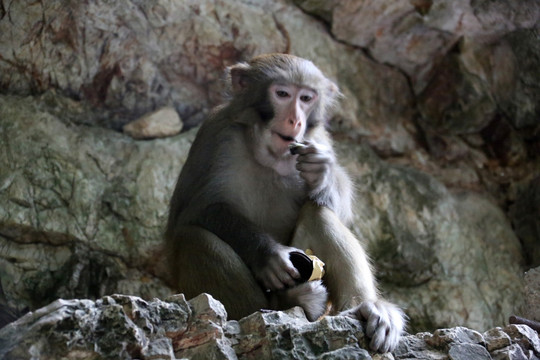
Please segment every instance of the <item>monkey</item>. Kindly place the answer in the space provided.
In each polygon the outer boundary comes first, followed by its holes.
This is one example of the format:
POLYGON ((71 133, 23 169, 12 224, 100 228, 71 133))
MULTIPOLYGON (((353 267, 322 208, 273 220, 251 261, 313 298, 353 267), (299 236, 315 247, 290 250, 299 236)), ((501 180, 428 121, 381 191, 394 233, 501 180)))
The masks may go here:
POLYGON ((309 60, 287 54, 265 54, 226 68, 226 78, 229 94, 228 100, 211 111, 199 129, 178 178, 170 203, 165 239, 168 265, 174 286, 188 297, 207 292, 222 302, 231 319, 239 319, 261 309, 281 310, 300 305, 311 322, 328 313, 345 315, 367 322, 366 330, 372 350, 382 352, 394 350, 406 324, 406 317, 400 308, 382 298, 378 290, 369 259, 361 244, 348 228, 353 218, 352 206, 354 195, 352 182, 346 171, 338 162, 326 124, 341 95, 338 86, 328 78, 309 60), (309 249, 326 263, 326 274, 321 281, 299 282, 300 275, 289 258, 289 253, 309 249))

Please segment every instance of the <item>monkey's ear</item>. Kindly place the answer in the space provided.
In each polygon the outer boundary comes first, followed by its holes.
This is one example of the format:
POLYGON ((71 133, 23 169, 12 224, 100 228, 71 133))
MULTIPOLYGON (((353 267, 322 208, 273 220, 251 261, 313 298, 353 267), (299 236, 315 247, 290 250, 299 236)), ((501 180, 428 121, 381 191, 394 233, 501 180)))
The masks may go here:
POLYGON ((335 108, 333 107, 337 106, 337 102, 344 97, 343 93, 342 93, 337 85, 333 82, 329 80, 328 79, 328 84, 326 88, 326 93, 328 100, 328 106, 331 108, 335 108))
POLYGON ((329 80, 328 83, 327 87, 328 95, 329 95, 335 98, 338 97, 342 96, 338 86, 333 82, 329 80))
POLYGON ((240 63, 227 68, 229 74, 230 80, 230 85, 232 88, 233 94, 237 94, 241 92, 246 89, 249 84, 250 80, 249 75, 250 66, 245 63, 240 63))

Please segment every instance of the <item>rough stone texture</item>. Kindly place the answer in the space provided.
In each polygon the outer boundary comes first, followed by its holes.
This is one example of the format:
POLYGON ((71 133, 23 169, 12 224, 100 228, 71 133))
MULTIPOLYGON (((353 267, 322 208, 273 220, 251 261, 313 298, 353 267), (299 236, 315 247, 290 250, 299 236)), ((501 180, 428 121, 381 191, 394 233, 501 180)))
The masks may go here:
POLYGON ((173 136, 178 134, 181 132, 183 125, 175 109, 171 107, 165 107, 157 110, 138 119, 123 126, 123 132, 135 139, 147 139, 167 137, 173 136))
POLYGON ((533 269, 526 272, 525 277, 525 302, 523 312, 524 317, 540 322, 540 267, 533 269))
POLYGON ((7 13, 0 24, 0 55, 0 88, 16 94, 35 94, 51 89, 92 104, 89 110, 94 116, 79 116, 76 121, 119 128, 126 123, 164 105, 174 106, 188 127, 199 122, 211 106, 221 102, 223 67, 260 53, 290 50, 297 55, 317 60, 319 66, 340 84, 347 99, 338 123, 355 124, 363 135, 378 138, 373 141, 384 145, 392 152, 401 152, 412 147, 413 140, 404 127, 412 127, 411 97, 405 77, 390 67, 373 62, 361 53, 334 41, 321 24, 285 1, 221 1, 217 3, 194 0, 176 1, 160 0, 94 4, 58 0, 43 3, 23 1, 4 6, 7 13), (392 131, 381 125, 380 119, 385 120, 392 131), (333 53, 343 54, 338 58, 327 57, 333 53), (358 122, 359 117, 369 122, 358 122))
POLYGON ((329 316, 315 322, 308 322, 301 308, 294 308, 286 312, 257 312, 239 321, 227 321, 227 315, 223 305, 208 295, 203 294, 187 302, 183 295, 175 295, 163 300, 155 299, 148 301, 133 296, 117 295, 107 296, 95 301, 85 300, 58 300, 45 307, 39 309, 0 329, 0 358, 11 359, 172 359, 180 358, 201 359, 371 359, 379 360, 418 359, 430 360, 455 359, 536 359, 540 354, 538 334, 525 325, 513 325, 488 331, 492 333, 496 332, 509 340, 494 347, 477 332, 462 327, 404 336, 393 354, 374 354, 365 350, 367 343, 361 322, 349 317, 329 316))
POLYGON ((515 229, 516 233, 522 241, 525 255, 531 266, 540 266, 540 224, 538 220, 540 217, 540 177, 537 177, 520 189, 519 189, 514 203, 511 208, 510 213, 515 229))
POLYGON ((149 256, 160 240, 171 192, 192 140, 192 133, 180 138, 138 142, 125 135, 100 128, 65 123, 50 112, 62 112, 61 108, 77 107, 77 103, 64 99, 66 103, 53 103, 57 98, 46 95, 41 98, 0 97, 0 133, 2 138, 0 156, 0 248, 1 298, 2 304, 20 312, 42 306, 59 297, 87 297, 94 298, 113 293, 135 294, 147 297, 170 295, 170 290, 146 268, 146 260, 158 265, 162 260, 149 256))
MULTIPOLYGON (((359 192, 354 230, 366 243, 377 266, 383 292, 407 310, 413 331, 461 325, 483 330, 502 324, 525 303, 528 313, 538 313, 534 284, 522 300, 522 266, 537 266, 540 239, 538 207, 538 182, 540 175, 540 79, 539 2, 534 0, 513 1, 461 0, 362 1, 278 0, 168 1, 78 2, 63 0, 0 2, 0 319, 4 311, 18 315, 46 304, 58 297, 95 299, 114 292, 161 298, 172 292, 161 280, 159 248, 169 197, 194 135, 194 130, 168 139, 137 141, 118 132, 125 124, 164 106, 173 106, 189 128, 198 124, 213 105, 221 101, 223 67, 263 52, 286 51, 314 60, 343 90, 342 108, 330 121, 346 165, 356 181, 359 192)), ((531 354, 514 344, 489 353, 498 359, 531 354)), ((420 352, 445 359, 449 351, 423 347, 420 352)), ((223 345, 218 342, 209 346, 219 355, 223 345)), ((151 345, 158 355, 161 345, 151 345)))
POLYGON ((368 148, 340 145, 344 163, 355 180, 358 194, 353 229, 366 241, 369 252, 376 265, 378 276, 393 299, 398 300, 407 310, 413 329, 431 329, 449 324, 466 324, 472 328, 485 329, 504 322, 512 311, 518 311, 523 301, 523 285, 520 268, 521 258, 520 245, 503 213, 490 201, 473 192, 450 192, 444 185, 428 175, 407 167, 390 165, 379 160, 368 148), (474 311, 465 304, 476 303, 474 311))
MULTIPOLYGON (((415 131, 407 130, 429 154, 417 149, 410 154, 410 147, 402 148, 409 159, 398 160, 426 171, 451 187, 488 190, 504 207, 512 204, 516 198, 540 174, 538 156, 540 152, 540 107, 538 101, 540 90, 539 54, 540 50, 540 3, 535 0, 525 0, 516 2, 473 0, 445 0, 436 2, 429 0, 394 1, 390 0, 350 0, 331 3, 314 0, 294 0, 304 10, 319 17, 329 24, 332 33, 343 42, 361 47, 377 62, 391 65, 405 74, 410 84, 410 93, 416 105, 415 131)), ((531 222, 525 214, 529 213, 516 204, 517 217, 513 219, 520 238, 527 244, 534 243, 534 251, 539 251, 538 216, 531 222)), ((387 142, 380 140, 381 131, 374 131, 369 137, 370 143, 381 155, 388 156, 391 152, 387 142)), ((390 130, 384 126, 379 126, 379 130, 390 130)), ((531 258, 538 259, 530 249, 531 258)))

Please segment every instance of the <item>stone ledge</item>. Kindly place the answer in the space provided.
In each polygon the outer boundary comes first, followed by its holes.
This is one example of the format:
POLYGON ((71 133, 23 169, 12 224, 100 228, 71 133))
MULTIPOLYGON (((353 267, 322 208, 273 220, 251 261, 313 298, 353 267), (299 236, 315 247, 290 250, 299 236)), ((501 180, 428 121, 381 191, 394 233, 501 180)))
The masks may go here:
POLYGON ((136 296, 118 295, 106 296, 97 300, 58 300, 19 319, 0 330, 0 359, 33 359, 37 358, 88 359, 104 358, 127 359, 173 359, 178 358, 211 359, 333 359, 337 358, 362 359, 537 359, 540 355, 540 340, 537 333, 526 325, 510 325, 489 330, 483 333, 463 327, 440 329, 435 332, 404 336, 394 353, 376 354, 368 352, 362 322, 343 316, 328 316, 316 322, 309 322, 299 307, 284 312, 276 311, 257 312, 238 321, 227 321, 227 314, 222 304, 206 293, 188 301, 180 294, 161 300, 146 301, 136 296))

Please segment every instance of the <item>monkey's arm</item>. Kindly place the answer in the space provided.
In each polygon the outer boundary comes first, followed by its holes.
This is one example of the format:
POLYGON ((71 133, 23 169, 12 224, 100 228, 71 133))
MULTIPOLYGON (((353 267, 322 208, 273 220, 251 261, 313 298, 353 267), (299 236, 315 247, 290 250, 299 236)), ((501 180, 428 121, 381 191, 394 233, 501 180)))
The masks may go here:
POLYGON ((331 144, 321 144, 314 142, 306 142, 307 146, 300 149, 298 149, 297 168, 300 172, 300 176, 304 179, 309 190, 309 198, 320 205, 326 206, 334 211, 343 223, 348 224, 352 218, 352 205, 353 193, 351 180, 345 171, 338 163, 331 144))
POLYGON ((296 249, 279 244, 269 235, 261 231, 251 222, 229 204, 223 202, 212 204, 206 207, 202 212, 195 224, 209 230, 231 246, 242 259, 266 289, 274 290, 295 285, 295 280, 300 277, 298 270, 294 267, 289 258, 289 253, 296 249))

